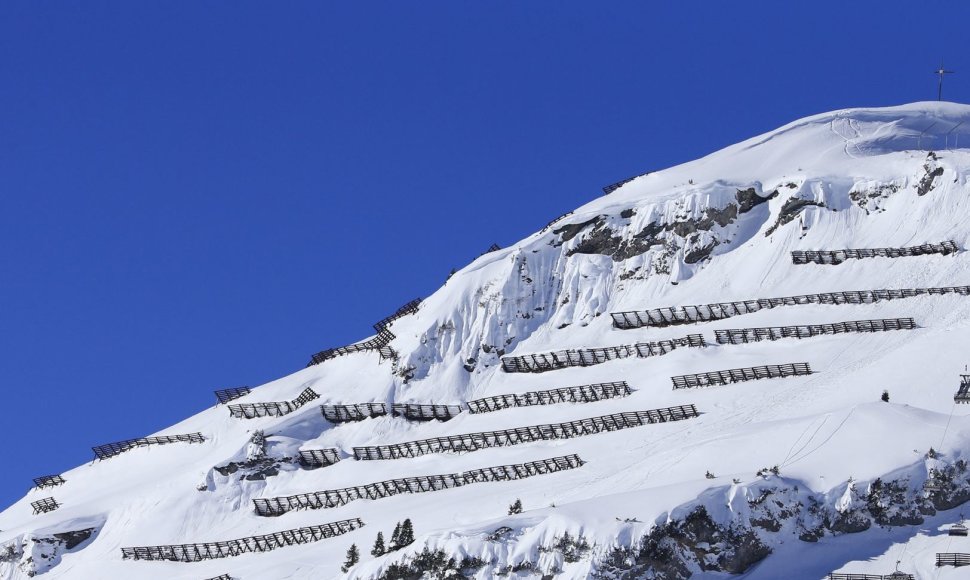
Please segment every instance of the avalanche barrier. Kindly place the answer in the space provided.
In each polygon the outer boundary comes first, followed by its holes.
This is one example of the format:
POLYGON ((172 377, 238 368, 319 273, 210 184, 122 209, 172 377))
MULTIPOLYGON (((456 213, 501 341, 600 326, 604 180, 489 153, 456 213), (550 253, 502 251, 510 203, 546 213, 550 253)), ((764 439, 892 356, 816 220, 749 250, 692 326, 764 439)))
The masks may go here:
POLYGON ((771 365, 724 370, 671 377, 674 390, 678 389, 711 386, 753 380, 804 375, 808 375, 812 372, 808 363, 791 363, 779 365, 771 365))
POLYGON ((292 401, 233 404, 227 406, 232 417, 249 419, 267 416, 280 416, 288 414, 297 410, 312 400, 319 398, 319 395, 308 386, 292 401))
POLYGON ((915 580, 914 575, 897 571, 887 575, 869 574, 859 574, 831 573, 827 575, 826 580, 915 580))
POLYGON ((55 487, 65 483, 67 481, 59 474, 57 475, 48 475, 32 478, 36 488, 41 489, 48 487, 55 487))
POLYGON ((153 445, 162 445, 180 442, 195 443, 201 443, 205 441, 204 436, 199 432, 188 434, 170 435, 140 438, 127 440, 96 446, 92 448, 97 459, 101 460, 106 459, 137 447, 153 445))
POLYGON ((593 402, 605 399, 628 396, 633 392, 625 381, 601 383, 569 387, 540 391, 534 391, 517 394, 510 394, 487 397, 466 402, 470 413, 486 413, 514 407, 521 407, 572 402, 581 403, 593 402))
POLYGON ((552 220, 545 226, 540 231, 540 233, 544 233, 546 231, 554 225, 573 214, 573 211, 569 211, 565 213, 552 220))
POLYGON ((577 468, 585 464, 578 456, 574 454, 519 464, 489 467, 451 474, 399 478, 360 486, 281 497, 253 499, 256 513, 262 516, 277 516, 292 510, 301 509, 317 509, 341 506, 357 499, 378 499, 406 493, 418 493, 443 490, 481 482, 516 480, 544 474, 577 468))
POLYGON ((307 367, 319 364, 328 360, 351 353, 372 350, 378 350, 382 359, 394 358, 394 354, 388 345, 396 336, 387 329, 395 320, 410 314, 416 313, 422 300, 418 298, 409 302, 396 310, 393 314, 377 322, 373 326, 378 334, 370 339, 362 342, 340 347, 323 350, 313 355, 307 367))
POLYGON ((936 566, 953 566, 957 567, 970 565, 970 553, 936 553, 936 566))
POLYGON ((650 326, 661 327, 712 321, 783 306, 813 304, 835 305, 848 304, 861 304, 926 295, 958 294, 964 296, 970 295, 970 286, 955 286, 953 287, 906 289, 892 289, 834 292, 765 299, 759 299, 677 307, 670 307, 641 311, 632 311, 611 313, 614 327, 621 329, 632 329, 650 326))
POLYGON ((35 501, 30 504, 33 509, 33 514, 35 515, 48 512, 53 511, 60 507, 60 505, 52 496, 35 501))
POLYGON ((304 450, 299 451, 299 461, 304 467, 315 468, 330 466, 340 461, 339 451, 335 448, 304 450))
POLYGON ((310 543, 337 536, 361 528, 365 524, 358 518, 354 518, 320 525, 305 527, 227 541, 190 544, 137 547, 121 547, 123 559, 166 561, 195 562, 211 559, 231 557, 247 553, 267 552, 282 547, 310 543))
POLYGON ((439 420, 446 421, 463 412, 463 408, 459 405, 445 405, 402 403, 394 403, 389 406, 384 403, 358 403, 349 404, 321 405, 321 412, 328 421, 335 423, 357 421, 390 414, 395 417, 402 417, 408 420, 421 421, 439 420))
POLYGON ((799 265, 811 263, 833 265, 837 265, 849 259, 857 259, 881 257, 893 258, 934 254, 948 255, 959 251, 959 247, 952 240, 939 243, 929 243, 918 246, 898 248, 850 249, 823 251, 791 251, 793 263, 799 265))
POLYGON ((692 334, 682 338, 600 348, 563 350, 546 353, 501 357, 502 367, 505 372, 528 372, 537 373, 577 366, 584 367, 603 363, 610 360, 634 357, 643 358, 664 355, 679 347, 702 347, 707 346, 702 334, 692 334))
POLYGON ((228 574, 224 574, 219 576, 210 578, 206 580, 234 580, 228 574))
POLYGON ((387 445, 353 447, 355 458, 359 460, 376 460, 410 458, 432 453, 467 452, 493 447, 508 446, 538 441, 565 439, 657 423, 682 420, 700 416, 695 406, 691 404, 660 409, 632 412, 625 412, 561 423, 536 425, 517 428, 439 437, 387 445))
POLYGON ((908 329, 915 329, 916 325, 912 318, 883 319, 852 321, 813 325, 803 325, 715 330, 716 341, 720 344, 740 344, 765 340, 777 340, 785 338, 795 338, 802 339, 822 335, 858 332, 873 332, 908 329))
POLYGON ((219 404, 225 404, 233 400, 249 394, 252 390, 248 387, 235 387, 215 391, 215 394, 218 400, 219 404))

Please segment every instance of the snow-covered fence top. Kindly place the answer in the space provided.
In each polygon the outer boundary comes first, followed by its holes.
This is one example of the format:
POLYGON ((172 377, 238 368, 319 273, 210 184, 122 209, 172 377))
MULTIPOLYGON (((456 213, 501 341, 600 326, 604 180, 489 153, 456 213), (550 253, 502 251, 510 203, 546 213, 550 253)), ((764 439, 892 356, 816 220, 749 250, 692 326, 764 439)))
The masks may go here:
POLYGON ((201 433, 197 433, 157 436, 126 440, 97 446, 92 448, 97 459, 102 460, 119 454, 137 447, 152 445, 160 445, 180 442, 195 443, 201 443, 205 441, 204 437, 201 433))
POLYGON ((778 365, 770 365, 732 369, 685 375, 671 377, 674 389, 701 387, 716 385, 722 385, 737 382, 771 378, 775 378, 804 375, 808 375, 812 373, 809 363, 789 363, 778 365))
POLYGON ((537 373, 577 366, 583 367, 595 365, 612 360, 633 357, 641 358, 664 355, 679 347, 703 347, 707 345, 702 334, 692 334, 681 338, 599 348, 579 349, 571 349, 553 352, 501 357, 502 367, 505 372, 528 372, 537 373))
POLYGON ((220 404, 225 404, 233 400, 249 394, 252 390, 248 387, 234 387, 232 388, 217 390, 216 389, 215 394, 220 404))
POLYGON ((52 496, 35 501, 30 504, 33 509, 33 514, 35 515, 52 511, 57 509, 60 505, 52 496))
POLYGON ((509 394, 487 397, 466 402, 470 413, 482 413, 496 411, 508 408, 541 405, 546 405, 569 402, 583 403, 630 395, 633 391, 624 380, 619 382, 601 383, 568 387, 539 391, 534 391, 517 394, 509 394))
POLYGON ((326 448, 322 449, 299 450, 299 461, 305 467, 313 468, 330 466, 340 461, 340 456, 337 448, 326 448))
POLYGON ((295 398, 291 401, 235 404, 227 406, 232 417, 249 419, 267 416, 280 416, 288 414, 297 410, 312 400, 319 398, 319 395, 308 387, 295 398))
POLYGON ((622 180, 603 187, 602 190, 606 196, 618 189, 624 185, 640 177, 641 177, 649 174, 653 172, 646 172, 622 180))
POLYGON ((949 240, 939 243, 929 243, 918 246, 897 248, 848 249, 821 251, 804 251, 796 250, 791 252, 793 263, 801 265, 810 263, 836 265, 841 263, 848 259, 856 259, 880 257, 887 257, 892 258, 933 254, 948 254, 958 252, 959 248, 955 242, 949 240))
POLYGON ((970 566, 970 553, 936 553, 936 566, 970 566))
POLYGON ((48 487, 55 487, 65 483, 65 479, 61 475, 57 474, 58 475, 45 475, 33 479, 36 489, 42 489, 48 487))
POLYGON ((577 454, 517 464, 489 467, 451 474, 399 478, 360 486, 281 497, 254 499, 255 511, 261 516, 277 516, 295 509, 316 509, 337 507, 358 499, 378 499, 400 494, 438 491, 481 482, 504 481, 514 480, 576 468, 584 464, 577 454))
POLYGON ((961 383, 956 394, 954 396, 954 403, 966 403, 970 404, 970 375, 963 374, 965 375, 961 375, 961 383))
POLYGON ((408 420, 423 421, 437 420, 446 421, 463 412, 463 408, 459 405, 448 405, 405 403, 396 403, 389 405, 382 403, 357 403, 349 404, 321 405, 322 414, 329 421, 334 423, 358 421, 373 417, 384 416, 390 414, 395 417, 402 417, 408 420))
POLYGON ((715 330, 716 341, 720 344, 738 344, 768 340, 777 340, 785 338, 807 338, 820 335, 848 333, 853 332, 873 332, 916 328, 913 318, 892 318, 882 319, 839 322, 827 324, 748 328, 715 330))
POLYGON ((573 214, 573 210, 565 213, 550 221, 547 225, 542 228, 541 233, 546 231, 554 225, 573 214))
POLYGON ((353 447, 354 455, 359 460, 376 460, 410 458, 433 453, 458 452, 469 452, 492 447, 508 446, 544 440, 565 439, 657 423, 682 420, 700 416, 695 406, 692 404, 645 411, 626 412, 560 423, 536 425, 510 429, 445 436, 387 445, 353 447))
POLYGON ((496 243, 492 243, 486 251, 482 252, 480 256, 497 251, 501 250, 503 248, 496 243))
POLYGON ((927 295, 959 294, 965 296, 970 295, 970 286, 956 286, 952 287, 905 289, 890 289, 834 292, 783 297, 676 307, 670 307, 641 311, 611 312, 614 327, 621 329, 630 329, 650 326, 661 327, 718 320, 782 306, 814 304, 859 304, 927 295))
POLYGON ((857 574, 831 573, 825 578, 828 580, 915 580, 914 575, 901 572, 894 572, 888 575, 868 574, 857 574))
POLYGON ((121 548, 123 559, 195 562, 211 559, 231 557, 247 553, 267 552, 281 547, 311 543, 346 533, 362 527, 364 523, 358 518, 354 518, 320 525, 310 526, 267 534, 225 541, 204 543, 121 548))

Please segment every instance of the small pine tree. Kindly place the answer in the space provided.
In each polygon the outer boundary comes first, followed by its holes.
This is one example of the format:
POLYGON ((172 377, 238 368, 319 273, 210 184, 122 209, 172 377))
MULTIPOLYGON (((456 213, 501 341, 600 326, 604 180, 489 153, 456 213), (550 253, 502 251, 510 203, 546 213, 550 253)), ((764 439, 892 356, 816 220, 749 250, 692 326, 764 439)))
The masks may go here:
POLYGON ((370 553, 372 556, 377 557, 381 556, 386 553, 386 549, 382 532, 378 532, 374 545, 370 553))
POLYGON ((522 503, 520 499, 516 499, 514 503, 509 506, 508 513, 510 515, 518 514, 522 513, 523 509, 522 503))
POLYGON ((352 544, 348 550, 346 556, 346 560, 342 567, 341 566, 341 571, 345 573, 359 562, 360 558, 359 551, 356 544, 352 544))
POLYGON ((415 541, 412 523, 410 519, 405 519, 401 526, 398 541, 400 547, 404 547, 411 544, 415 541))
POLYGON ((884 402, 888 402, 890 401, 890 397, 888 391, 889 390, 884 390, 881 396, 881 400, 884 402))
POLYGON ((398 549, 402 547, 402 544, 400 543, 401 525, 399 521, 395 527, 390 540, 388 547, 388 551, 393 551, 398 549))
POLYGON ((715 479, 715 475, 708 470, 705 475, 706 479, 715 479))

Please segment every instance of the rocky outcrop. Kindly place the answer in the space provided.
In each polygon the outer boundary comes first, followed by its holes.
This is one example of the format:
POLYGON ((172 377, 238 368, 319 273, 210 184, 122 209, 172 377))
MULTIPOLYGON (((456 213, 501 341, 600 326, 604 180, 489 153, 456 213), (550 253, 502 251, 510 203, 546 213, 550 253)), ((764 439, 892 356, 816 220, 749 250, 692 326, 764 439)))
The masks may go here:
POLYGON ((49 533, 27 534, 14 541, 0 547, 0 577, 7 578, 11 576, 15 568, 28 577, 33 577, 49 570, 60 563, 63 554, 76 549, 83 549, 83 545, 95 535, 97 528, 92 527, 70 531, 49 533))

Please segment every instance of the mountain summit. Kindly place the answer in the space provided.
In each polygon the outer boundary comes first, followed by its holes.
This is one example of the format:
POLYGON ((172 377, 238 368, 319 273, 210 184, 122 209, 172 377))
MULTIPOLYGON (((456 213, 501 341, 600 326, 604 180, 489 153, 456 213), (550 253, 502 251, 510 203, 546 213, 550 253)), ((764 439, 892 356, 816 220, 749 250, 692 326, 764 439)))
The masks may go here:
POLYGON ((970 563, 970 538, 948 535, 970 497, 970 418, 958 402, 970 402, 966 347, 970 339, 970 225, 970 106, 935 102, 874 109, 849 109, 808 117, 691 162, 635 177, 507 248, 493 248, 453 275, 435 294, 392 313, 375 312, 374 337, 315 353, 306 368, 265 385, 218 391, 219 404, 157 434, 96 447, 92 463, 36 479, 34 489, 0 515, 0 580, 41 577, 55 579, 584 578, 682 580, 746 572, 750 579, 819 579, 830 573, 887 575, 896 569, 919 578, 956 579, 961 571, 949 564, 970 563))

